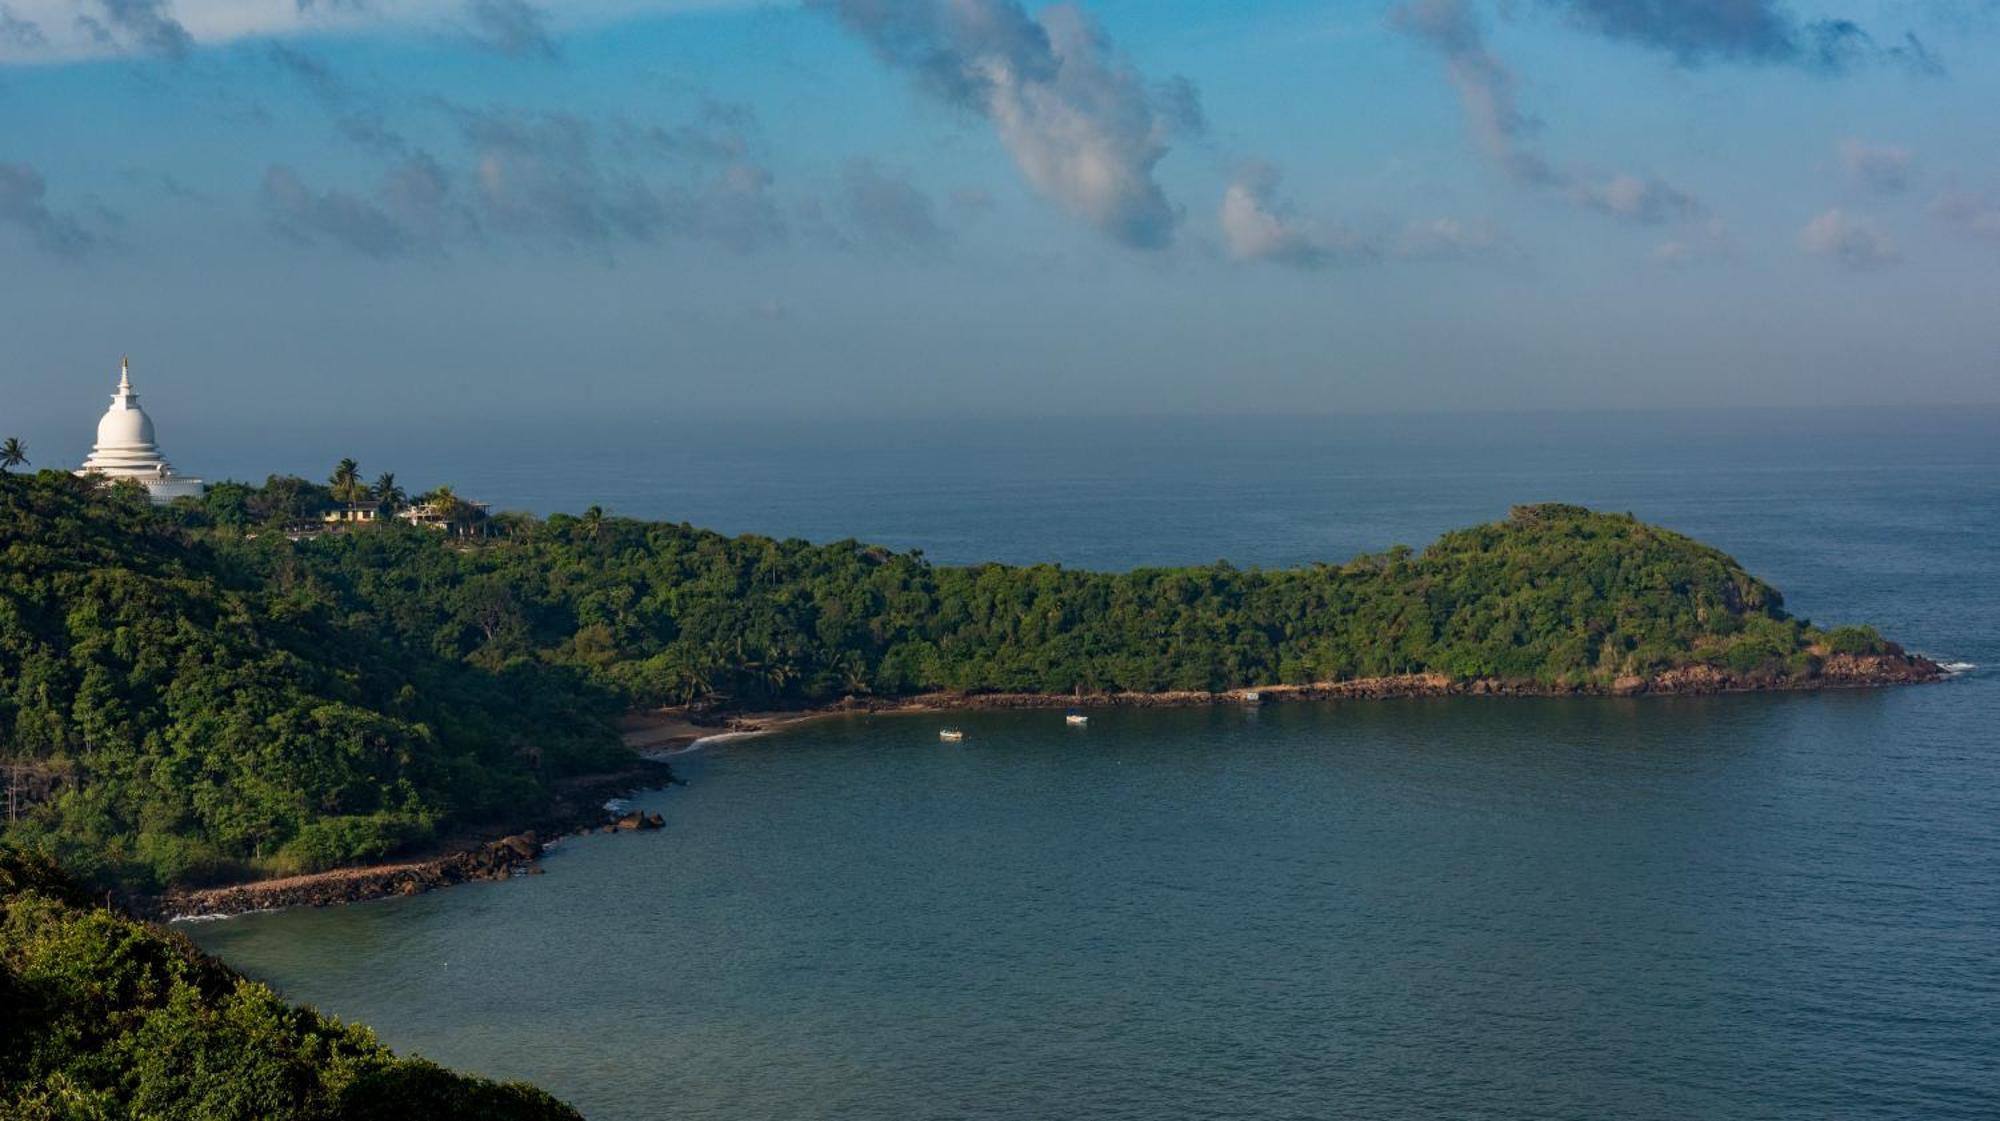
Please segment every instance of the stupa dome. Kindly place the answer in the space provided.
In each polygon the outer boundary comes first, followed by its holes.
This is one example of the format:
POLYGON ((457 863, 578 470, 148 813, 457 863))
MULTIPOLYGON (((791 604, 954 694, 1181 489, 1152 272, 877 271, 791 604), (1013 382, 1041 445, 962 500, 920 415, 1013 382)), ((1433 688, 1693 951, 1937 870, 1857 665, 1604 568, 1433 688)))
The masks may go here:
POLYGON ((116 402, 101 418, 97 428, 96 451, 124 450, 157 452, 152 421, 136 402, 136 394, 121 403, 116 402))
POLYGON ((130 381, 128 360, 123 362, 116 394, 98 424, 96 445, 77 474, 134 480, 145 486, 156 502, 167 502, 177 497, 201 495, 203 488, 202 480, 177 474, 156 445, 153 423, 140 406, 130 381))

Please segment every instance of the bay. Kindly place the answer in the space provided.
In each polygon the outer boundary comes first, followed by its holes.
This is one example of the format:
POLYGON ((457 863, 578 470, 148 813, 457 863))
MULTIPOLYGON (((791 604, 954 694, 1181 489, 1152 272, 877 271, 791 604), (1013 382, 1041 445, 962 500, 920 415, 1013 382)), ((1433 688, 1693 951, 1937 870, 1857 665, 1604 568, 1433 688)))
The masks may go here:
MULTIPOLYGON (((1441 700, 1099 714, 1081 731, 1040 713, 968 714, 964 745, 939 745, 934 718, 847 718, 685 756, 690 786, 641 799, 669 820, 661 834, 565 840, 540 876, 343 909, 258 915, 183 928, 240 969, 446 1064, 541 1083, 600 1120, 629 1118, 1986 1117, 2000 1106, 2000 680, 1978 667, 1943 685, 1882 692, 1639 700, 1441 700)), ((1818 622, 1868 621, 1922 652, 1983 668, 2000 660, 2000 413, 1711 413, 1616 416, 1161 419, 701 426, 656 437, 627 430, 402 445, 401 476, 438 474, 504 507, 612 510, 769 534, 874 539, 950 561, 1043 559, 1107 568, 1216 560, 1272 565, 1335 559, 1503 515, 1511 502, 1566 500, 1634 512, 1730 550, 1818 622)), ((249 436, 205 445, 217 459, 286 463, 249 436)))

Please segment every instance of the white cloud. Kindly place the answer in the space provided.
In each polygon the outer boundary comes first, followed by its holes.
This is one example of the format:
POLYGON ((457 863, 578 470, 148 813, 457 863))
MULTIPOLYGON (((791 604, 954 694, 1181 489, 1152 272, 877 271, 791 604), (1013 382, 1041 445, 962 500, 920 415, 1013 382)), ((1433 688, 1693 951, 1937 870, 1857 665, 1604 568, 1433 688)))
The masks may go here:
POLYGON ((1849 268, 1870 269, 1894 263, 1901 258, 1900 250, 1886 233, 1867 219, 1849 214, 1838 208, 1832 208, 1813 219, 1801 232, 1798 243, 1806 252, 1827 257, 1849 268))
POLYGON ((1939 195, 1930 208, 1933 217, 1954 231, 2000 245, 2000 192, 1980 192, 1953 186, 1939 195))
POLYGON ((1281 174, 1271 165, 1259 162, 1246 166, 1226 190, 1218 217, 1229 253, 1239 261, 1269 261, 1303 267, 1316 267, 1358 250, 1350 236, 1325 234, 1309 222, 1291 215, 1275 195, 1281 174))
POLYGON ((1399 259, 1414 261, 1442 261, 1507 258, 1520 256, 1522 252, 1519 246, 1487 226, 1467 224, 1453 217, 1442 217, 1429 221, 1409 224, 1397 240, 1394 252, 1399 259))
POLYGON ((910 74, 927 93, 990 122, 1026 180, 1039 193, 1122 245, 1155 250, 1171 244, 1180 216, 1153 176, 1157 163, 1168 153, 1171 139, 1199 125, 1198 101, 1189 82, 1153 86, 1117 54, 1101 29, 1077 7, 1058 4, 1031 15, 1015 0, 807 0, 863 39, 886 65, 910 74))
POLYGON ((1405 0, 1391 8, 1387 16, 1390 26, 1435 50, 1445 58, 1450 79, 1459 95, 1467 123, 1479 145, 1507 174, 1523 182, 1541 186, 1562 180, 1530 141, 1539 124, 1519 107, 1516 94, 1518 82, 1513 70, 1486 46, 1484 30, 1474 9, 1464 0, 1405 0))
MULTIPOLYGON (((284 38, 377 31, 424 34, 468 31, 472 26, 464 0, 167 0, 154 6, 160 15, 183 29, 195 49, 255 38, 284 38)), ((5 0, 9 16, 34 32, 0 35, 0 64, 57 62, 88 58, 155 53, 147 44, 109 24, 103 0, 5 0), (80 16, 110 30, 109 39, 93 33, 80 16)), ((756 0, 579 0, 548 5, 550 22, 558 30, 599 25, 639 16, 753 6, 756 0)))
POLYGON ((1702 204, 1690 195, 1658 179, 1621 174, 1599 183, 1577 181, 1571 185, 1571 197, 1581 206, 1626 221, 1647 225, 1653 225, 1699 217, 1704 211, 1702 204))
POLYGON ((1218 217, 1229 254, 1239 261, 1265 261, 1313 269, 1330 264, 1374 261, 1382 255, 1376 240, 1343 227, 1326 227, 1298 215, 1277 194, 1281 173, 1269 163, 1255 162, 1246 165, 1226 190, 1218 217))
POLYGON ((1405 262, 1443 262, 1508 259, 1521 256, 1520 247, 1487 226, 1467 224, 1449 216, 1405 225, 1400 229, 1381 227, 1359 231, 1343 226, 1328 227, 1301 216, 1277 193, 1281 175, 1271 164, 1254 162, 1245 166, 1227 188, 1217 217, 1229 256, 1243 262, 1268 262, 1308 269, 1337 264, 1373 263, 1385 260, 1405 262))
POLYGON ((1656 178, 1621 173, 1599 181, 1550 160, 1534 141, 1540 124, 1518 105, 1516 73, 1506 62, 1489 49, 1478 13, 1467 0, 1402 0, 1388 11, 1388 25, 1438 53, 1446 62, 1448 75, 1457 92, 1468 128, 1483 152, 1508 176, 1523 185, 1551 192, 1577 207, 1623 221, 1647 225, 1696 219, 1707 210, 1697 198, 1656 178))

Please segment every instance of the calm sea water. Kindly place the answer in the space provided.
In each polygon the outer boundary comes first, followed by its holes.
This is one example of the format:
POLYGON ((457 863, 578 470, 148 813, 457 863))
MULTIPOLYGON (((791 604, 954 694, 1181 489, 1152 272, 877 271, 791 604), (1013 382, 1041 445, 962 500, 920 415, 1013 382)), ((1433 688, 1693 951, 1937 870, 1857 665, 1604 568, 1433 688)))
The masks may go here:
MULTIPOLYGON (((184 928, 243 970, 449 1065, 542 1083, 596 1118, 1958 1118, 2000 1115, 2000 676, 1977 668, 1942 686, 1871 693, 1621 701, 1459 700, 1100 714, 1078 731, 1045 714, 973 714, 964 745, 939 745, 934 718, 855 718, 688 755, 689 787, 640 799, 669 819, 663 833, 566 840, 536 877, 345 909, 260 915, 184 928)), ((590 504, 743 531, 880 540, 947 559, 1045 559, 1106 567, 1216 559, 1271 565, 1344 557, 1501 515, 1511 502, 1560 499, 1631 511, 1728 548, 1816 620, 1873 622, 1918 650, 1984 667, 2000 663, 2000 413, 1102 421, 910 426, 705 426, 696 431, 581 433, 537 441, 431 439, 418 453, 364 466, 542 511, 590 504)), ((310 440, 267 449, 248 437, 205 445, 236 474, 312 468, 310 440)))

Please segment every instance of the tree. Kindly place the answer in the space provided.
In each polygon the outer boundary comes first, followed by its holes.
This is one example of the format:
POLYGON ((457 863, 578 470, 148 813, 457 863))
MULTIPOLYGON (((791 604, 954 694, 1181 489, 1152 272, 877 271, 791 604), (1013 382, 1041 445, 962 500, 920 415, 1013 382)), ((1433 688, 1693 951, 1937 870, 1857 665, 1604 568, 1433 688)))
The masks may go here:
POLYGON ((1536 506, 1505 522, 1447 534, 1421 552, 1402 550, 1344 565, 1268 570, 1214 566, 1101 573, 1046 566, 946 566, 849 540, 821 545, 607 517, 594 544, 582 518, 487 518, 446 486, 421 499, 457 534, 339 533, 296 544, 254 527, 298 522, 332 505, 330 490, 292 477, 214 487, 201 509, 156 510, 136 485, 115 491, 46 471, 0 484, 0 541, 24 542, 0 569, 0 765, 67 769, 62 795, 18 794, 19 821, 5 821, 6 773, 0 770, 0 831, 75 862, 93 878, 147 888, 211 877, 298 871, 376 855, 538 805, 554 779, 611 769, 622 749, 610 720, 621 706, 679 703, 804 705, 932 691, 1143 692, 1320 682, 1399 673, 1611 690, 1620 678, 1708 664, 1744 680, 1810 680, 1838 656, 1894 655, 1896 647, 1865 628, 1829 633, 1784 615, 1779 595, 1715 549, 1624 517, 1536 506), (491 540, 463 541, 484 520, 491 540))
POLYGON ((489 530, 496 532, 499 536, 510 540, 524 538, 531 534, 535 528, 537 522, 533 516, 522 512, 503 511, 492 515, 488 520, 489 530))
POLYGON ((421 1059, 397 1057, 363 1029, 281 1001, 269 988, 246 979, 177 936, 140 922, 116 907, 92 903, 94 892, 38 857, 0 849, 0 911, 8 920, 0 989, 6 995, 7 1029, 0 1040, 0 1117, 253 1117, 282 1120, 417 1116, 443 1121, 581 1121, 576 1112, 538 1089, 454 1074, 421 1059))
POLYGON ((351 504, 356 500, 360 485, 358 463, 352 457, 340 459, 329 479, 333 495, 338 501, 351 504))
POLYGON ((374 482, 371 492, 380 511, 385 514, 392 514, 407 503, 408 497, 405 489, 398 485, 394 472, 383 472, 374 482))
POLYGON ((312 520, 335 505, 337 500, 330 490, 294 476, 270 476, 261 488, 246 500, 246 509, 257 522, 283 521, 291 522, 312 520))
POLYGON ((17 437, 8 437, 0 446, 0 471, 10 470, 15 467, 29 464, 24 445, 17 437))
POLYGON ((450 485, 440 485, 427 498, 434 507, 439 518, 447 529, 454 534, 462 535, 482 517, 478 506, 459 497, 450 485))

